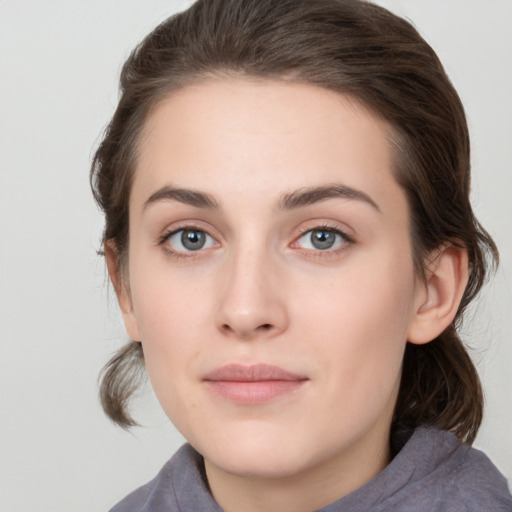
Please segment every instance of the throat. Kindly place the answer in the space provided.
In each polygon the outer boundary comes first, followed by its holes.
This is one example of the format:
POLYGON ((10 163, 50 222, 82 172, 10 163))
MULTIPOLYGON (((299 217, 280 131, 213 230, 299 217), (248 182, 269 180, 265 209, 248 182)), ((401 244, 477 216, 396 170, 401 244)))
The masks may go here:
POLYGON ((211 493, 221 508, 226 512, 309 512, 325 507, 367 483, 379 473, 390 461, 389 443, 386 448, 370 459, 362 457, 359 464, 341 464, 336 458, 318 465, 314 465, 292 475, 270 476, 241 475, 225 471, 205 460, 205 476, 211 493))

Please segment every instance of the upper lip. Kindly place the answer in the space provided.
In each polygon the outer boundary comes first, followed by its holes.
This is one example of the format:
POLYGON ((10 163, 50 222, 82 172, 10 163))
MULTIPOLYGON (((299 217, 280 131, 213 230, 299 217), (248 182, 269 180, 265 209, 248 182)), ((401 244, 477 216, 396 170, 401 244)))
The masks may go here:
POLYGON ((265 381, 291 381, 308 380, 305 376, 291 372, 277 366, 265 364, 244 365, 236 364, 227 364, 212 371, 205 376, 203 380, 210 381, 252 382, 265 381))

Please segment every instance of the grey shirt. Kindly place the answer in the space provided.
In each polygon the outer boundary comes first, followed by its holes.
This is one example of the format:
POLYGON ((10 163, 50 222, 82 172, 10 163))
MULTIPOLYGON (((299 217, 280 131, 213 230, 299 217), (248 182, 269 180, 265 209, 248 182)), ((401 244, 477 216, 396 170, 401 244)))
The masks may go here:
MULTIPOLYGON (((505 479, 490 461, 485 454, 459 442, 454 434, 433 428, 419 428, 389 465, 372 480, 358 489, 316 512, 512 512, 512 498, 505 479)), ((129 495, 109 512, 223 512, 210 493, 207 486, 202 457, 189 445, 184 445, 166 464, 155 478, 129 495)))

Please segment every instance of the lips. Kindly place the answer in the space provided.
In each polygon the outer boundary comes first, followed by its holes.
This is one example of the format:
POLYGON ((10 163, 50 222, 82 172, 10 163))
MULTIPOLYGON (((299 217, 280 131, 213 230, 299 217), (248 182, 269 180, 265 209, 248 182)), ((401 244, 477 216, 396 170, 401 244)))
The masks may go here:
POLYGON ((248 365, 229 364, 216 369, 205 376, 203 380, 210 391, 232 402, 239 404, 259 404, 271 401, 283 396, 297 391, 308 379, 304 376, 293 373, 276 366, 264 364, 248 365))

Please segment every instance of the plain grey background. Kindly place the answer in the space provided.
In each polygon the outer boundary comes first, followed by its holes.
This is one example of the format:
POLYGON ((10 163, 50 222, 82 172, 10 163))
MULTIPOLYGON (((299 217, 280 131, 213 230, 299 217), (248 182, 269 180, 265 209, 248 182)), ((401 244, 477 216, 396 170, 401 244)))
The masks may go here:
MULTIPOLYGON (((91 154, 116 105, 118 71, 131 49, 154 25, 190 2, 175 0, 0 0, 0 512, 103 512, 125 494, 152 477, 182 442, 147 389, 136 403, 136 416, 146 427, 127 433, 111 425, 102 413, 97 398, 97 374, 104 363, 125 337, 117 307, 106 285, 104 264, 96 254, 103 224, 89 191, 88 174, 91 154)), ((486 418, 476 445, 485 450, 507 477, 512 479, 512 232, 512 0, 383 0, 378 3, 410 18, 439 54, 466 106, 473 141, 474 203, 479 218, 495 238, 501 250, 502 265, 464 329, 483 379, 487 401, 486 418)))

